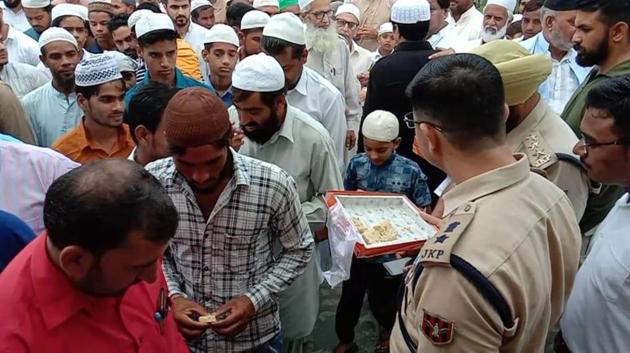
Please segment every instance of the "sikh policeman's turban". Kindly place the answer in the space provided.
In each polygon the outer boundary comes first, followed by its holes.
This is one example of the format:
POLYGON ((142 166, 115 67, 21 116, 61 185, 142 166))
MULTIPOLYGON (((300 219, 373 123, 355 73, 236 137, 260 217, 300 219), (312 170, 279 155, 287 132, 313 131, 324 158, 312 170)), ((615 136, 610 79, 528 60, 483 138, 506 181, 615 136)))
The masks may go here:
POLYGON ((510 106, 521 104, 531 97, 538 89, 541 83, 545 81, 551 72, 552 68, 552 61, 544 55, 540 54, 533 55, 519 44, 509 40, 496 40, 481 46, 472 50, 471 53, 479 55, 490 61, 499 71, 503 81, 506 103, 510 106))

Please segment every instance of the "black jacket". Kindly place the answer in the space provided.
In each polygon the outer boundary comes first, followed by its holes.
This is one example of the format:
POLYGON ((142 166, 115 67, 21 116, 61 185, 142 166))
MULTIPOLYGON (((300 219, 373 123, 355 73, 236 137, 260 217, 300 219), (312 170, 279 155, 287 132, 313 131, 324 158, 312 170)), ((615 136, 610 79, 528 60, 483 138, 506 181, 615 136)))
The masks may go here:
MULTIPOLYGON (((371 69, 363 113, 362 122, 368 114, 375 110, 384 110, 392 113, 399 119, 399 129, 402 140, 397 152, 401 155, 417 162, 428 178, 429 186, 432 192, 444 180, 445 174, 441 171, 413 153, 414 130, 407 128, 403 120, 405 114, 412 111, 411 103, 405 94, 406 88, 421 68, 429 61, 428 57, 436 52, 427 41, 421 41, 407 41, 399 44, 391 55, 381 58, 371 69)), ((362 137, 360 136, 358 148, 363 151, 362 137)))

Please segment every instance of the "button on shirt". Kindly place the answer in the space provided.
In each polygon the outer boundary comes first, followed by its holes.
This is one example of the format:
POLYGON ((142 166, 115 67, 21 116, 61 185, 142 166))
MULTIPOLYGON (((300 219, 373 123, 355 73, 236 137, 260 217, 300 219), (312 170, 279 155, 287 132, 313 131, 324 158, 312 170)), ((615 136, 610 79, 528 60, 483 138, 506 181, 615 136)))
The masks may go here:
POLYGON ((4 1, 0 2, 0 7, 2 7, 3 15, 2 14, 3 22, 11 26, 15 27, 19 32, 23 32, 27 30, 31 27, 27 19, 24 11, 22 8, 16 12, 11 9, 7 7, 4 1))
POLYGON ((630 211, 629 196, 626 192, 616 203, 614 207, 596 231, 594 245, 578 273, 561 322, 561 327, 564 340, 572 353, 614 353, 626 351, 630 345, 630 280, 630 211))
POLYGON ((177 233, 171 241, 164 259, 164 273, 169 285, 170 293, 184 293, 191 299, 212 310, 217 308, 237 296, 246 295, 253 303, 256 313, 251 321, 242 332, 233 337, 225 338, 208 329, 201 339, 189 342, 192 352, 242 352, 249 351, 271 340, 280 330, 276 297, 292 283, 303 271, 313 254, 313 238, 302 210, 294 182, 288 174, 276 166, 244 156, 232 151, 234 174, 219 197, 208 219, 204 217, 193 192, 182 176, 177 172, 172 157, 150 163, 146 168, 158 178, 175 204, 180 217, 177 233), (272 245, 277 242, 282 243, 282 253, 274 258, 271 252, 272 245))
POLYGON ((0 275, 0 299, 3 304, 0 308, 0 315, 6 319, 0 320, 0 351, 16 353, 36 352, 57 353, 107 353, 111 352, 128 353, 187 353, 188 349, 176 326, 171 309, 165 320, 163 333, 154 317, 161 288, 166 288, 166 284, 158 266, 157 280, 153 283, 142 282, 132 285, 121 297, 97 297, 88 295, 76 288, 59 268, 55 266, 49 258, 46 248, 47 234, 42 234, 29 244, 0 275))
POLYGON ((45 73, 36 67, 30 65, 17 62, 10 62, 0 69, 0 80, 8 84, 19 99, 32 91, 46 84, 49 80, 45 73))
POLYGON ((38 144, 45 147, 51 146, 59 137, 78 126, 83 113, 77 102, 75 93, 71 93, 67 96, 53 87, 52 82, 50 82, 24 96, 22 100, 23 105, 38 144))
POLYGON ((372 57, 372 53, 368 50, 360 46, 355 42, 353 41, 352 49, 350 52, 350 62, 352 67, 355 74, 368 73, 373 63, 372 57))
POLYGON ((328 81, 312 69, 304 67, 302 73, 296 86, 287 93, 287 100, 289 104, 307 114, 322 124, 331 136, 335 148, 336 158, 340 172, 343 168, 344 155, 345 147, 345 141, 347 126, 344 114, 344 104, 342 94, 328 81))
POLYGON ((90 139, 89 134, 84 125, 84 120, 82 120, 79 126, 64 135, 53 144, 51 148, 63 154, 69 158, 79 163, 84 164, 97 160, 108 158, 127 158, 135 146, 134 142, 131 138, 128 125, 124 124, 117 129, 118 135, 116 146, 109 153, 104 150, 100 146, 90 139))
POLYGON ((484 15, 473 5, 473 6, 462 14, 458 21, 455 21, 453 17, 449 14, 447 21, 453 26, 453 32, 455 33, 455 37, 464 42, 479 39, 482 33, 484 15))
POLYGON ((44 231, 43 214, 43 209, 45 194, 52 182, 65 173, 80 165, 51 149, 38 147, 31 145, 0 141, 0 200, 0 208, 17 216, 31 227, 37 233, 44 231))
POLYGON ((344 188, 347 190, 360 190, 376 192, 388 192, 402 194, 406 195, 409 199, 419 207, 423 207, 431 204, 431 195, 427 183, 427 178, 416 163, 395 153, 385 162, 379 166, 374 165, 370 160, 366 153, 361 153, 354 156, 350 161, 344 181, 344 188))
POLYGON ((13 62, 18 62, 31 65, 36 67, 40 62, 40 50, 37 42, 12 26, 9 26, 7 37, 4 43, 8 54, 9 60, 13 62))
POLYGON ((577 52, 571 48, 560 61, 551 57, 549 50, 549 44, 541 32, 534 37, 519 43, 525 48, 533 54, 541 54, 545 55, 551 59, 553 64, 551 73, 547 79, 539 86, 539 93, 556 114, 561 114, 566 104, 578 87, 583 82, 590 71, 592 67, 583 67, 577 64, 576 60, 577 52))

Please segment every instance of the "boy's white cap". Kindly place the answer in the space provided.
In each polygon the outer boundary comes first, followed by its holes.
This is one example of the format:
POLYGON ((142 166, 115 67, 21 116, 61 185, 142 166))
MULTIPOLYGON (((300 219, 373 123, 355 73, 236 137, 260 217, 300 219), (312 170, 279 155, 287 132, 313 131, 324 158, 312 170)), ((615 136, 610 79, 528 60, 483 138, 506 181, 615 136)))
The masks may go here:
POLYGON ((362 135, 366 138, 377 141, 384 142, 389 142, 393 141, 399 137, 399 122, 395 115, 387 111, 380 110, 376 110, 368 114, 363 123, 362 130, 362 135))
POLYGON ((393 26, 391 22, 386 22, 379 26, 378 33, 379 36, 386 33, 393 33, 393 26))
POLYGON ((265 27, 269 21, 271 17, 267 13, 257 10, 251 10, 246 13, 242 18, 241 23, 241 30, 253 29, 257 28, 261 28, 261 29, 265 27))
POLYGON ((215 24, 213 27, 206 31, 205 35, 204 44, 217 43, 225 43, 233 45, 238 48, 240 44, 238 36, 234 29, 230 26, 223 24, 215 24))
POLYGON ((353 14, 360 23, 360 9, 355 5, 351 3, 345 3, 341 5, 340 5, 337 10, 334 16, 338 16, 340 14, 345 13, 353 14))
POLYGON ((211 2, 207 0, 192 0, 191 3, 191 12, 196 10, 202 7, 209 6, 214 8, 211 2))
POLYGON ((170 30, 175 31, 174 25, 170 17, 165 14, 161 14, 153 13, 142 16, 138 21, 135 26, 135 30, 137 38, 139 38, 146 34, 154 31, 163 30, 170 30))

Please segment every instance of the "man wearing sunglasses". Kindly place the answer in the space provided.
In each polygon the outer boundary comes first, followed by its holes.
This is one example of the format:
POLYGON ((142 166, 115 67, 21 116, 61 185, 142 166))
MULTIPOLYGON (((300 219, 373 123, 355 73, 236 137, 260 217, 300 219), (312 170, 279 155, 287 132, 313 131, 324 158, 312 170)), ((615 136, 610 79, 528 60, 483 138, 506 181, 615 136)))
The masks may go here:
POLYGON ((586 111, 580 125, 582 139, 575 145, 574 152, 579 155, 591 179, 608 184, 620 185, 626 189, 626 193, 618 200, 596 231, 592 249, 578 273, 561 322, 562 335, 557 338, 556 353, 606 352, 622 352, 630 347, 630 290, 628 279, 630 272, 630 198, 627 192, 630 186, 630 75, 623 75, 607 80, 591 89, 586 97, 586 111))

